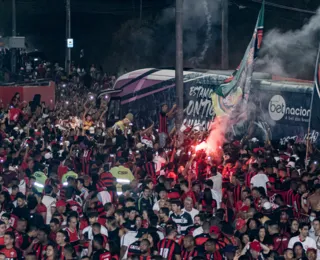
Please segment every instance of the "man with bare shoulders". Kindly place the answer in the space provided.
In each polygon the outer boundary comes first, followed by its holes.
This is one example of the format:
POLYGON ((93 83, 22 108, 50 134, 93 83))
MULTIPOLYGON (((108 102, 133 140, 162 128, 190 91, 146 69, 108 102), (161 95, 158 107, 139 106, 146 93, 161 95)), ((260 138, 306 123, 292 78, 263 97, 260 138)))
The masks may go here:
POLYGON ((318 217, 319 215, 320 217, 320 184, 316 184, 315 187, 315 191, 312 195, 307 198, 307 205, 308 209, 312 209, 311 210, 316 212, 318 217))

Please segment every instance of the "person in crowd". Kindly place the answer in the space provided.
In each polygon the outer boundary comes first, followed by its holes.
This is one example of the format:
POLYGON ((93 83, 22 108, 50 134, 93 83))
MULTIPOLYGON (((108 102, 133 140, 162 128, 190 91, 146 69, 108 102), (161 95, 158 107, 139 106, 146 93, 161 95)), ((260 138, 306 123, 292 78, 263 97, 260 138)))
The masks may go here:
POLYGON ((298 242, 300 242, 303 246, 304 250, 306 250, 311 247, 312 248, 316 248, 316 244, 314 239, 308 236, 309 232, 309 224, 307 223, 302 222, 299 226, 299 230, 300 234, 297 236, 291 238, 288 245, 288 248, 293 248, 295 243, 298 242))
POLYGON ((23 252, 19 249, 14 246, 15 244, 15 236, 14 232, 9 232, 6 232, 4 236, 4 245, 1 245, 0 248, 0 253, 2 253, 5 257, 5 259, 13 259, 15 260, 24 259, 23 252))

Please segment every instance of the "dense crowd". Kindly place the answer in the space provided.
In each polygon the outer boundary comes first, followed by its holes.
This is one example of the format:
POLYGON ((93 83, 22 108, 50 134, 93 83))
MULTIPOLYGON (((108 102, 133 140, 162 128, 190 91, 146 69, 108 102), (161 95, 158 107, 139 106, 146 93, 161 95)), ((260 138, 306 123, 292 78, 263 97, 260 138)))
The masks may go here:
POLYGON ((275 142, 260 143, 255 137, 229 141, 217 152, 210 154, 195 148, 207 134, 189 128, 185 129, 183 143, 179 144, 175 131, 168 132, 167 124, 176 112, 175 106, 170 111, 166 104, 162 105, 158 122, 145 129, 135 129, 134 116, 130 113, 110 127, 105 126, 109 97, 98 101, 95 94, 100 88, 89 89, 74 76, 71 81, 58 83, 56 108, 52 109, 44 102, 32 108, 16 94, 7 108, 1 107, 0 144, 0 259, 54 260, 87 259, 170 259, 181 260, 198 259, 216 260, 223 259, 320 259, 320 192, 318 150, 310 144, 308 151, 308 162, 305 166, 306 147, 291 140, 283 146, 275 142))

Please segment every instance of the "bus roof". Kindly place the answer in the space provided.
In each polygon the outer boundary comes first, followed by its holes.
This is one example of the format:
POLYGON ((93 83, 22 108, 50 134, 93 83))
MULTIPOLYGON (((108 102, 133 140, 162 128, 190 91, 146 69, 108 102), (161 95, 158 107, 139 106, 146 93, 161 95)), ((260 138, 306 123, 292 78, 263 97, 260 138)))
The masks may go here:
MULTIPOLYGON (((119 77, 116 81, 112 89, 102 91, 99 96, 107 94, 114 94, 119 93, 120 96, 129 94, 137 91, 146 90, 150 87, 164 82, 166 87, 164 88, 169 88, 175 85, 175 69, 166 69, 146 68, 127 73, 119 77)), ((284 91, 303 92, 301 93, 311 92, 313 86, 311 81, 298 80, 289 78, 285 78, 271 75, 272 74, 257 72, 253 72, 253 82, 259 82, 258 88, 265 89, 284 91)), ((233 71, 227 70, 214 70, 192 69, 186 69, 183 74, 185 82, 196 80, 199 81, 203 80, 207 84, 216 85, 218 81, 221 83, 233 73, 233 71)), ((160 87, 157 91, 162 91, 160 87)))

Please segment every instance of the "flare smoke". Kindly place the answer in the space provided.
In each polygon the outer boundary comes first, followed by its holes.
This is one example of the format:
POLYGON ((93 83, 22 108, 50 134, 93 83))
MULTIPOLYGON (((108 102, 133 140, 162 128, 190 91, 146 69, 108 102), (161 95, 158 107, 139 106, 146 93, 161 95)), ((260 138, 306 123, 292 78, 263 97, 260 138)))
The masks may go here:
POLYGON ((276 75, 296 77, 307 78, 305 77, 310 77, 310 72, 313 72, 313 68, 315 63, 316 52, 319 42, 320 20, 320 7, 314 16, 312 16, 308 22, 300 29, 296 30, 291 30, 283 33, 278 29, 274 29, 268 32, 264 38, 262 48, 260 52, 260 57, 256 64, 258 70, 276 75))

